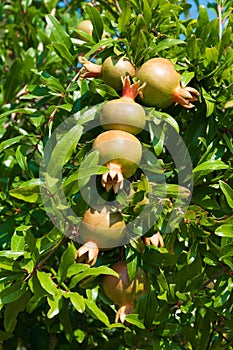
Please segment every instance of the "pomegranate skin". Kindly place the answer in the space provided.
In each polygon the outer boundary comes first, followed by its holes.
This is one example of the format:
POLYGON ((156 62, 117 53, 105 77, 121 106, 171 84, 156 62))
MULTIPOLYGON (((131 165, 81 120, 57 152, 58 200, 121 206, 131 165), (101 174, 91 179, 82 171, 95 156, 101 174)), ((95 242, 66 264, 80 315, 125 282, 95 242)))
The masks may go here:
POLYGON ((140 296, 144 294, 149 292, 149 279, 145 271, 139 268, 137 274, 134 279, 130 281, 128 276, 127 265, 125 261, 121 261, 114 264, 111 268, 119 274, 119 277, 108 275, 104 276, 102 284, 104 292, 109 299, 119 306, 115 321, 118 322, 119 318, 121 322, 124 322, 127 314, 133 313, 135 300, 138 300, 140 296))
POLYGON ((111 212, 107 205, 98 210, 90 208, 86 211, 80 224, 79 231, 79 238, 82 244, 90 241, 95 243, 98 248, 111 248, 120 245, 124 238, 125 234, 124 230, 125 228, 125 224, 121 215, 119 212, 111 212))
MULTIPOLYGON (((81 21, 77 26, 77 29, 81 31, 82 31, 87 34, 91 37, 92 36, 93 28, 92 22, 89 20, 85 20, 81 21)), ((79 39, 83 39, 85 40, 85 38, 83 38, 81 35, 77 35, 81 38, 79 39)))
POLYGON ((146 85, 143 91, 144 98, 141 101, 144 105, 149 106, 155 106, 160 108, 164 108, 169 106, 173 101, 173 92, 180 83, 180 76, 174 69, 173 64, 169 61, 162 58, 155 58, 149 60, 142 65, 139 69, 137 73, 137 77, 142 83, 146 82, 146 85))
POLYGON ((123 78, 122 79, 122 83, 123 89, 121 98, 109 101, 104 104, 100 111, 100 122, 102 126, 105 130, 121 130, 126 131, 135 135, 141 132, 145 125, 146 121, 146 115, 143 107, 139 104, 134 101, 137 95, 142 93, 144 86, 140 86, 140 81, 133 83, 132 85, 128 76, 123 78))
POLYGON ((133 77, 136 75, 136 71, 133 65, 130 60, 126 57, 121 57, 111 56, 106 59, 105 60, 102 65, 101 76, 105 84, 106 84, 114 88, 115 90, 120 91, 122 90, 122 82, 121 77, 123 77, 128 76, 133 77))
POLYGON ((141 103, 147 106, 153 107, 157 107, 162 109, 168 107, 174 102, 176 102, 186 108, 191 108, 195 106, 190 102, 196 101, 199 94, 197 90, 193 88, 189 87, 181 87, 180 82, 181 76, 174 68, 173 64, 167 59, 163 58, 154 58, 145 62, 138 70, 136 76, 143 83, 147 83, 143 91, 143 98, 140 99, 141 103))
POLYGON ((126 102, 118 100, 113 100, 106 103, 103 107, 100 116, 100 122, 102 126, 105 130, 116 129, 126 131, 135 135, 139 134, 143 130, 146 121, 145 114, 143 107, 138 104, 130 102, 126 102))
POLYGON ((142 147, 140 141, 133 135, 125 131, 119 130, 110 130, 102 133, 103 134, 98 135, 93 144, 93 149, 99 151, 100 155, 100 160, 101 164, 113 163, 121 168, 124 178, 128 178, 134 174, 140 162, 142 154, 142 147))

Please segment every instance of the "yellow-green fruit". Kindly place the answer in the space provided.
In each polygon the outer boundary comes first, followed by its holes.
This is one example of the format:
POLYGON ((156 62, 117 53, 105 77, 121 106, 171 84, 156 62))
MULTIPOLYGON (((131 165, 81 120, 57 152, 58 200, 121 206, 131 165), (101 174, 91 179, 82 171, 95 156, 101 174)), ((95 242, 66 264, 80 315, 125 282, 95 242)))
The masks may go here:
POLYGON ((149 292, 149 279, 147 273, 139 267, 137 274, 130 282, 128 274, 127 265, 125 261, 121 261, 114 264, 111 268, 119 274, 119 278, 112 275, 106 275, 103 279, 102 285, 105 293, 107 297, 120 307, 116 316, 116 323, 119 319, 123 323, 127 314, 133 313, 135 300, 138 300, 140 296, 144 294, 149 292))
POLYGON ((93 149, 99 151, 100 159, 100 164, 109 164, 109 163, 117 165, 120 167, 124 178, 128 178, 134 174, 136 170, 139 165, 142 155, 142 147, 140 141, 133 135, 125 131, 119 130, 110 130, 102 133, 96 138, 93 144, 93 149))
POLYGON ((122 215, 118 212, 111 212, 109 206, 102 206, 99 210, 90 208, 86 211, 81 222, 79 230, 79 238, 82 244, 90 241, 95 243, 100 248, 110 248, 115 247, 122 244, 125 236, 125 224, 123 220, 122 215))
MULTIPOLYGON (((82 31, 90 36, 92 36, 93 28, 92 22, 89 20, 84 20, 80 22, 77 27, 78 30, 82 31)), ((78 34, 78 37, 81 39, 85 40, 85 39, 82 35, 78 34)))

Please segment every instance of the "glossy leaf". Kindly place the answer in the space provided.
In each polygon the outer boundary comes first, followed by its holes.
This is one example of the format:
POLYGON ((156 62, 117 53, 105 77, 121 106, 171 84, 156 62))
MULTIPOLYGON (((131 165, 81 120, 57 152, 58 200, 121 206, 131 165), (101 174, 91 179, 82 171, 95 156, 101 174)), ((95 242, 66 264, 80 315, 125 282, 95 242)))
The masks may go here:
POLYGON ((9 193, 11 196, 24 201, 26 202, 33 203, 40 201, 40 189, 41 181, 38 179, 32 179, 34 180, 30 180, 26 181, 23 183, 17 188, 15 188, 9 191, 9 193))
POLYGON ((231 237, 232 239, 233 235, 233 224, 225 224, 220 226, 215 230, 215 234, 218 236, 223 237, 231 237))
POLYGON ((226 198, 228 204, 232 209, 233 207, 233 190, 228 184, 223 181, 220 181, 219 183, 220 187, 226 198))
POLYGON ((91 6, 86 6, 86 10, 88 14, 93 25, 93 31, 92 36, 93 34, 93 39, 97 42, 102 39, 101 38, 103 33, 103 24, 102 19, 98 11, 95 7, 91 6))
POLYGON ((52 280, 52 275, 49 273, 37 270, 37 276, 39 281, 41 285, 44 289, 47 292, 53 296, 55 296, 57 293, 57 288, 55 284, 52 280))
POLYGON ((107 316, 96 304, 96 303, 90 300, 86 299, 85 302, 87 309, 96 318, 106 325, 108 328, 110 324, 107 316))

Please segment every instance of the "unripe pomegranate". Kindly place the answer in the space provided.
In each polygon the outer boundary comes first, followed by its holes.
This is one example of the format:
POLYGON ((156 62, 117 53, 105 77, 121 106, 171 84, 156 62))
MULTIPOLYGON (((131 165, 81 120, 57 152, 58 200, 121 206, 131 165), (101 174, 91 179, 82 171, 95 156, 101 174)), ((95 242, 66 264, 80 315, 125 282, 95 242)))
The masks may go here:
POLYGON ((136 73, 134 66, 128 58, 124 56, 119 57, 115 56, 110 56, 104 61, 102 65, 98 65, 88 61, 83 57, 79 57, 79 61, 83 64, 84 71, 80 74, 81 78, 94 77, 101 77, 104 83, 114 88, 115 90, 120 91, 122 88, 122 84, 121 77, 129 76, 134 77, 136 73))
POLYGON ((103 206, 97 210, 90 208, 86 211, 80 224, 79 231, 79 241, 85 244, 79 248, 76 254, 76 260, 81 261, 86 260, 90 265, 94 265, 98 256, 99 249, 110 248, 118 246, 123 242, 125 235, 125 224, 123 220, 122 215, 118 212, 112 212, 108 206, 103 206))
POLYGON ((137 82, 131 85, 129 77, 122 78, 123 88, 122 96, 121 98, 109 101, 104 104, 100 112, 100 122, 102 126, 105 130, 116 129, 123 130, 133 134, 137 134, 141 132, 145 125, 146 121, 146 115, 143 107, 139 104, 134 101, 137 95, 140 94, 144 86, 140 86, 140 81, 137 82))
MULTIPOLYGON (((83 20, 77 25, 77 29, 87 34, 91 37, 92 37, 93 29, 93 25, 91 21, 89 20, 83 20)), ((77 33, 77 37, 82 40, 87 41, 86 37, 79 33, 77 33)), ((102 39, 106 37, 107 35, 108 34, 104 31, 103 30, 102 39)))
POLYGON ((179 73, 175 70, 174 66, 168 59, 162 58, 153 58, 145 62, 139 69, 136 75, 141 83, 147 83, 143 91, 143 98, 141 98, 141 101, 144 105, 162 108, 166 108, 174 102, 178 103, 182 106, 186 108, 191 108, 195 106, 190 102, 196 101, 199 94, 197 90, 191 87, 181 87, 181 77, 179 73))
POLYGON ((105 293, 107 297, 120 307, 116 315, 115 322, 119 322, 119 320, 124 324, 125 318, 128 314, 133 313, 135 300, 139 299, 140 296, 144 294, 149 292, 149 280, 148 276, 145 271, 139 268, 137 274, 134 279, 130 281, 128 276, 127 265, 125 261, 121 261, 114 264, 111 268, 119 274, 119 278, 112 275, 106 275, 103 279, 102 285, 105 293))
MULTIPOLYGON (((90 36, 92 36, 93 28, 92 22, 89 20, 85 20, 81 21, 77 26, 77 29, 81 31, 82 31, 90 36)), ((86 40, 85 38, 78 34, 78 37, 80 37, 80 39, 86 40)))
POLYGON ((128 178, 132 176, 135 172, 138 166, 142 156, 142 147, 140 141, 136 137, 129 133, 125 131, 119 130, 110 130, 104 132, 97 136, 93 144, 93 150, 99 150, 100 162, 109 168, 109 171, 102 175, 102 186, 105 187, 108 193, 112 188, 116 194, 122 187, 124 178, 128 178))

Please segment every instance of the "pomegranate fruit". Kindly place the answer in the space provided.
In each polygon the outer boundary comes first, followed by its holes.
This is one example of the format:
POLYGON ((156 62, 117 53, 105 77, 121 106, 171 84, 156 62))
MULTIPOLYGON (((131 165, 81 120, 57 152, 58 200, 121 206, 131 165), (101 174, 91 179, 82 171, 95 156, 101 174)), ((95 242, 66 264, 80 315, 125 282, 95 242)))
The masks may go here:
POLYGON ((124 324, 125 318, 128 314, 133 313, 135 300, 139 299, 140 296, 144 294, 149 292, 149 280, 148 276, 145 271, 139 268, 137 274, 134 279, 130 281, 128 276, 127 265, 125 261, 121 261, 114 264, 111 268, 119 274, 119 278, 112 275, 108 275, 104 276, 102 284, 104 292, 109 299, 119 306, 119 308, 115 318, 116 323, 120 321, 124 324))
POLYGON ((86 260, 91 266, 95 264, 100 249, 109 248, 115 247, 119 245, 123 242, 125 234, 125 224, 123 220, 122 215, 118 212, 112 212, 108 206, 104 206, 97 209, 89 208, 85 213, 81 222, 79 229, 79 241, 84 244, 77 250, 76 254, 76 258, 79 262, 86 260))
MULTIPOLYGON (((91 37, 92 37, 93 27, 92 22, 89 20, 84 20, 82 21, 77 25, 77 29, 87 34, 91 37)), ((80 39, 87 40, 82 35, 78 34, 78 36, 80 39)))
POLYGON ((143 107, 139 104, 134 101, 137 95, 140 94, 144 86, 140 86, 140 81, 137 82, 131 85, 130 82, 129 76, 124 77, 126 78, 122 78, 123 88, 122 96, 121 98, 109 101, 104 104, 100 112, 100 122, 102 126, 105 130, 116 129, 123 130, 136 135, 141 132, 145 125, 146 121, 146 115, 143 107))
POLYGON ((119 130, 110 130, 104 132, 97 136, 93 144, 93 150, 99 150, 100 162, 109 168, 109 171, 103 174, 101 183, 108 193, 112 188, 116 194, 122 187, 124 178, 128 178, 132 176, 135 172, 141 159, 142 155, 142 147, 140 141, 133 135, 125 131, 119 130))
POLYGON ((179 73, 175 70, 174 66, 168 59, 162 58, 153 58, 145 62, 139 69, 136 74, 141 83, 147 83, 143 91, 143 98, 141 98, 142 104, 153 107, 166 108, 174 102, 178 103, 182 106, 186 108, 191 108, 195 106, 190 102, 196 101, 199 94, 197 90, 191 87, 181 87, 181 77, 179 73))
POLYGON ((81 62, 83 66, 83 70, 80 75, 81 78, 96 77, 101 77, 104 83, 114 88, 115 90, 120 91, 122 88, 122 84, 121 77, 129 76, 134 77, 136 73, 135 69, 133 65, 130 60, 126 57, 111 56, 104 60, 103 65, 98 65, 93 63, 89 61, 83 57, 79 57, 79 62, 81 62))

